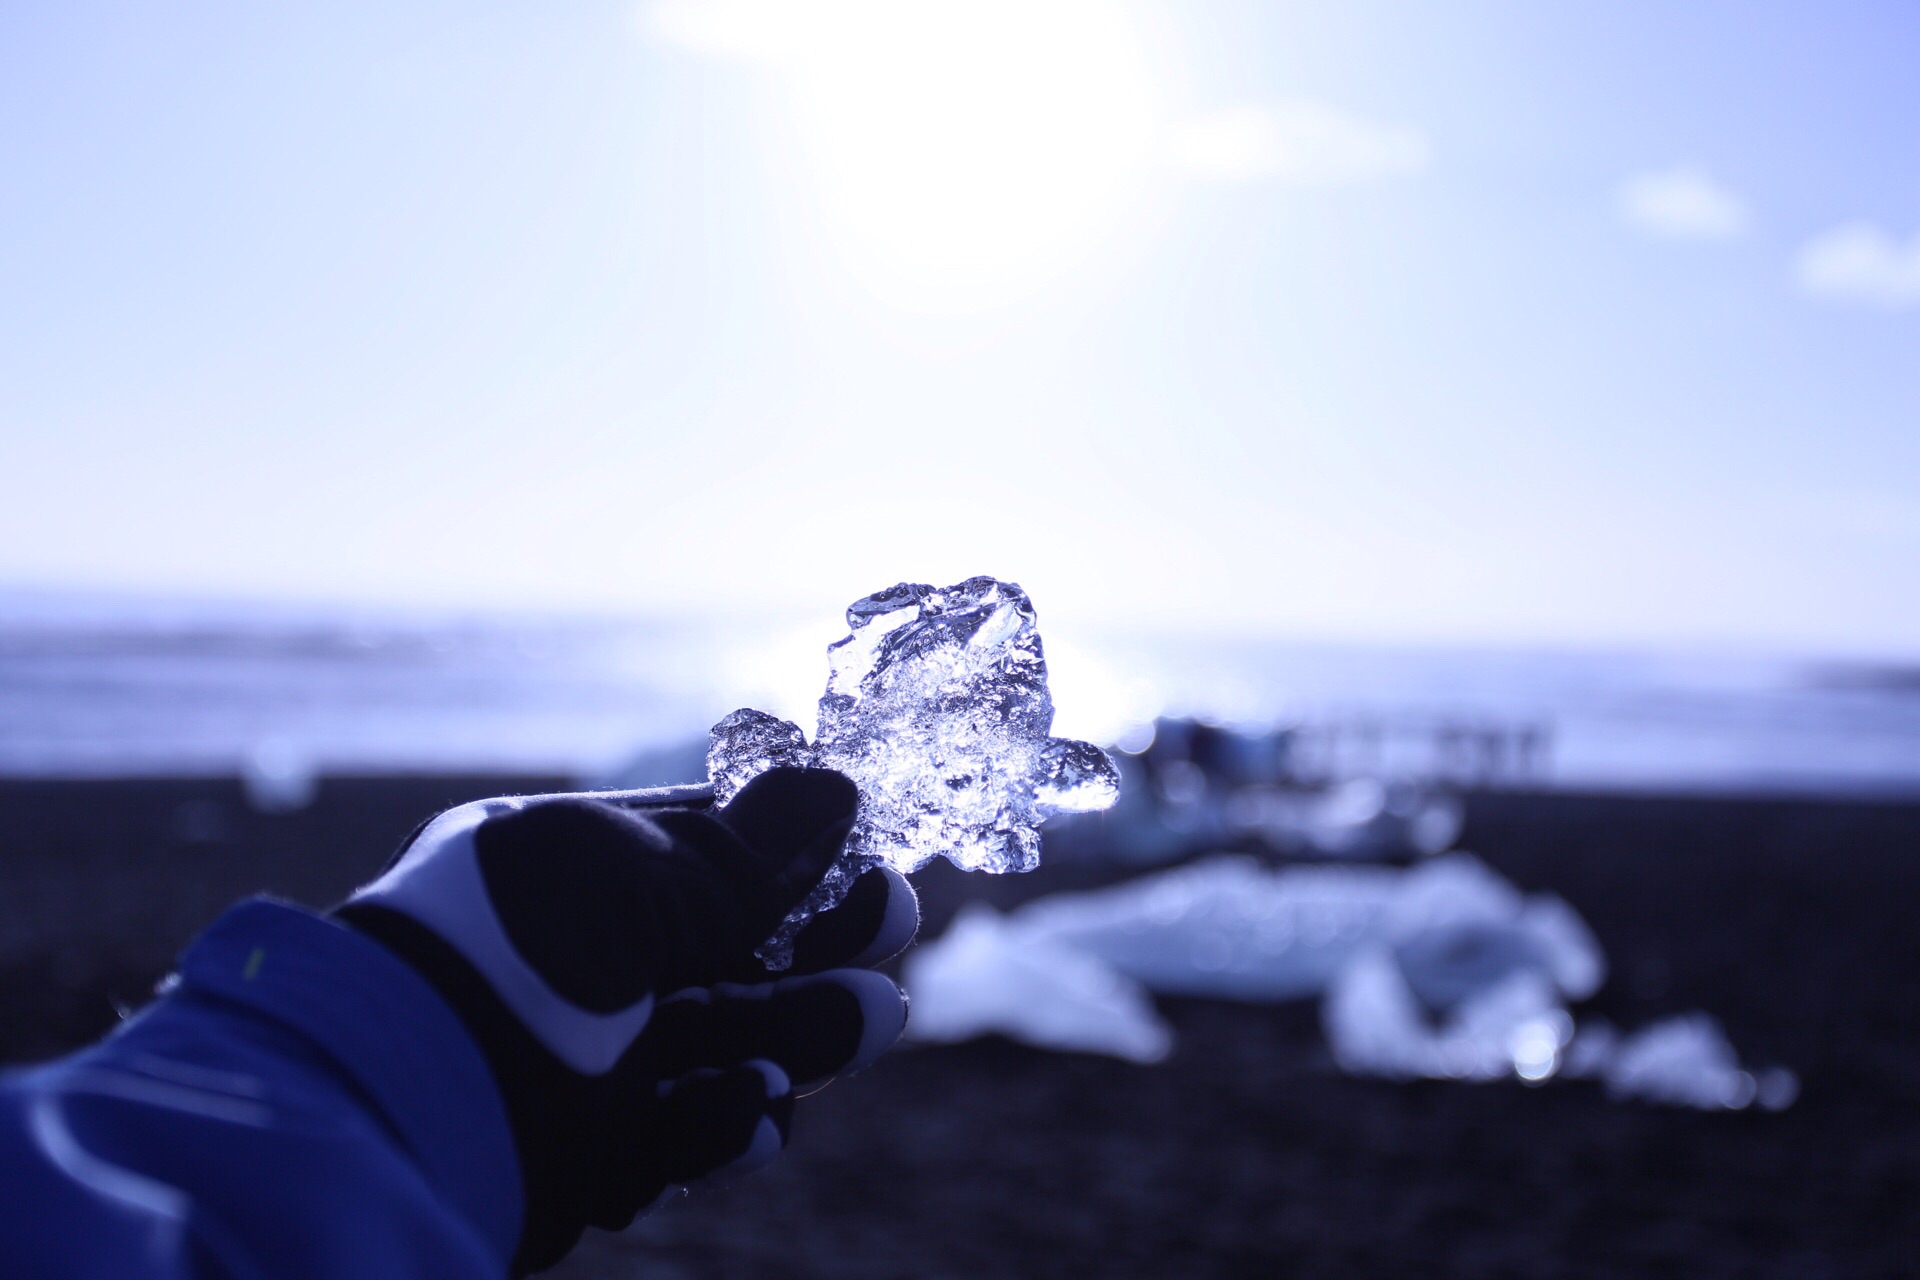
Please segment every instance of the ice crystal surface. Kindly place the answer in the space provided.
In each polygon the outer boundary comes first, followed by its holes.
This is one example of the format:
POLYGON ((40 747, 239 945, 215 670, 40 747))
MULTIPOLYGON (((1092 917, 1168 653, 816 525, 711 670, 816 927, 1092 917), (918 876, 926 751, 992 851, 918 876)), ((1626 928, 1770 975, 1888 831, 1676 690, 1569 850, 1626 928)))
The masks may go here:
POLYGON ((771 768, 785 765, 808 766, 814 757, 799 726, 757 710, 739 709, 726 716, 711 729, 708 769, 719 803, 729 801, 748 780, 771 768))
POLYGON ((1110 760, 1093 744, 1049 737, 1053 714, 1041 641, 1030 600, 1017 585, 981 576, 946 588, 904 583, 853 602, 847 612, 848 635, 828 647, 831 671, 811 745, 798 726, 751 709, 736 710, 713 727, 707 764, 721 804, 757 773, 782 764, 825 766, 849 775, 861 791, 861 810, 841 861, 762 952, 769 963, 782 968, 793 934, 812 914, 838 901, 857 874, 880 862, 910 873, 940 855, 966 870, 1027 871, 1039 861, 1038 825, 1048 814, 1104 810, 1118 797, 1118 776, 1110 760))

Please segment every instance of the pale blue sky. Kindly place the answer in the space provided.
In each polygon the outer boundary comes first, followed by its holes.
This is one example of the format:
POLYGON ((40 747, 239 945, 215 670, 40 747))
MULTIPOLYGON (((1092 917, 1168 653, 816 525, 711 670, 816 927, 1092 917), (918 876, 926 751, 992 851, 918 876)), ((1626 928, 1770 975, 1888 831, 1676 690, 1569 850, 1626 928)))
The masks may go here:
POLYGON ((1920 10, 1908 4, 1033 4, 672 4, 0 5, 0 584, 630 612, 774 602, 828 609, 887 582, 991 572, 1023 581, 1050 617, 1394 641, 1753 646, 1920 655, 1920 10))

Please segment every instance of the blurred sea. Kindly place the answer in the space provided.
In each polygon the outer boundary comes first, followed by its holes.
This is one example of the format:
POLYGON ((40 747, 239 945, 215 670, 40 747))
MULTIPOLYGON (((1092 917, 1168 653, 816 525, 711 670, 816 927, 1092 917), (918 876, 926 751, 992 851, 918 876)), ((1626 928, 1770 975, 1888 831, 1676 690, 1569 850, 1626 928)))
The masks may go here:
MULTIPOLYGON (((337 772, 518 771, 601 777, 638 753, 699 739, 718 716, 747 703, 799 717, 823 681, 828 627, 780 621, 589 621, 380 615, 313 609, 194 605, 14 593, 0 596, 0 776, 27 777, 231 774, 259 763, 337 772)), ((1751 655, 1511 652, 1170 638, 1049 636, 1060 732, 1139 747, 1155 714, 1183 714, 1250 729, 1297 725, 1301 752, 1318 753, 1324 774, 1441 777, 1532 787, 1724 794, 1920 795, 1920 671, 1751 655)))

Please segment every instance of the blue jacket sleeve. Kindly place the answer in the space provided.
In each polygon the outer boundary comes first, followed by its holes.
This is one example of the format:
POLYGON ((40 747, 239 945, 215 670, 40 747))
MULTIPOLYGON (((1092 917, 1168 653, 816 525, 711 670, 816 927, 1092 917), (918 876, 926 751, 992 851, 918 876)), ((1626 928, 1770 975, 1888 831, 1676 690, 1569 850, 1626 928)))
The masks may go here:
POLYGON ((99 1043, 70 1057, 0 1078, 0 1270, 13 1277, 199 1278, 504 1277, 521 1227, 522 1193, 508 1119, 486 1065, 452 1012, 420 977, 379 945, 333 922, 287 906, 256 899, 232 909, 190 946, 166 995, 99 1043))

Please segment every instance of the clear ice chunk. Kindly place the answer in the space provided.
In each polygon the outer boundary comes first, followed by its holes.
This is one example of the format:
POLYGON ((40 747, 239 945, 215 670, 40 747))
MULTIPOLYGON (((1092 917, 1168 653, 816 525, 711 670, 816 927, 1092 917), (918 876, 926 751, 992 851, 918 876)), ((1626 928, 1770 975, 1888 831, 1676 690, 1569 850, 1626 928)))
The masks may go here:
POLYGON ((860 813, 841 860, 761 952, 770 966, 785 967, 793 934, 815 913, 838 901, 857 874, 878 863, 909 873, 942 855, 964 869, 999 873, 1031 870, 1039 859, 1038 825, 1050 814, 1088 812, 1109 807, 1118 796, 1118 772, 1102 750, 1093 744, 1049 737, 1053 713, 1042 646, 1031 602, 1019 586, 980 576, 947 588, 903 583, 855 601, 846 612, 849 634, 828 647, 830 672, 811 746, 798 726, 749 708, 733 712, 711 730, 707 767, 721 804, 755 775, 779 764, 835 768, 851 777, 861 791, 860 813))
POLYGON ((708 771, 719 803, 726 803, 750 779, 771 768, 789 765, 808 766, 812 757, 803 732, 797 725, 763 712, 744 708, 731 712, 711 729, 708 771))

